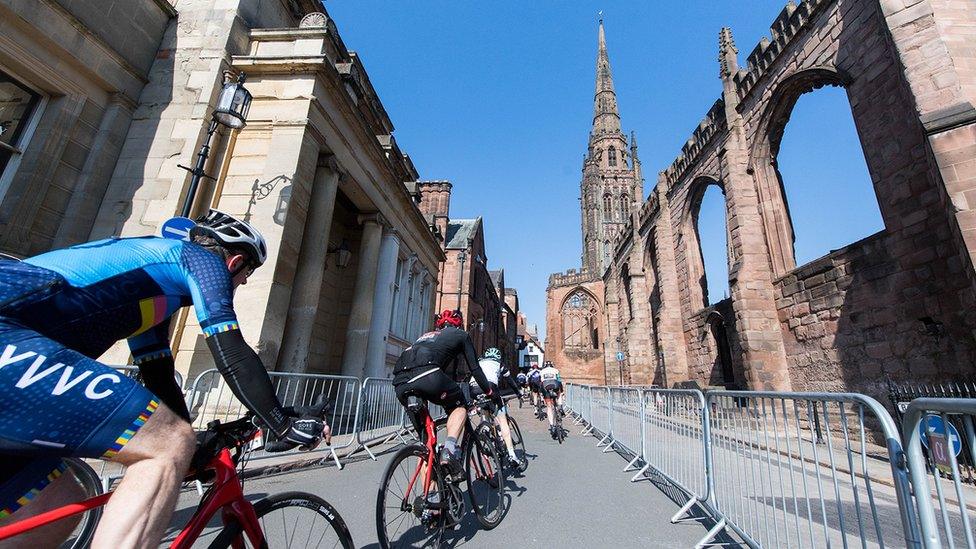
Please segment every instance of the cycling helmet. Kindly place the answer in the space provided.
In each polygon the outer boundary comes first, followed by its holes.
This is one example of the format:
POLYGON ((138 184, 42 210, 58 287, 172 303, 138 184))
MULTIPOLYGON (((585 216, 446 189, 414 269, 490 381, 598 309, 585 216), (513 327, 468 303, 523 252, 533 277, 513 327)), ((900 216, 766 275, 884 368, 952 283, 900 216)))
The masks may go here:
POLYGON ((206 215, 196 220, 196 226, 191 229, 191 236, 201 235, 211 237, 229 248, 242 250, 249 256, 255 268, 261 265, 267 260, 267 247, 264 237, 252 226, 218 210, 212 209, 206 215))
POLYGON ((498 361, 501 361, 502 357, 501 351, 495 347, 490 347, 485 350, 483 357, 485 359, 490 359, 498 361))
POLYGON ((448 325, 458 328, 462 328, 463 324, 463 318, 460 310, 444 310, 435 321, 435 328, 441 329, 448 325))

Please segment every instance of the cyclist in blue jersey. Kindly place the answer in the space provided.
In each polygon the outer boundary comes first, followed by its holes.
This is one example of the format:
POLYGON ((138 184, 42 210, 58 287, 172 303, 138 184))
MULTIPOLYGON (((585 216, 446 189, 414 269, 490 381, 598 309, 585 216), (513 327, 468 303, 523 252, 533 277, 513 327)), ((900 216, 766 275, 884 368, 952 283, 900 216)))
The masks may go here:
MULTIPOLYGON (((174 508, 177 492, 196 446, 180 387, 174 381, 174 365, 168 339, 171 316, 182 306, 193 306, 217 367, 238 399, 261 419, 280 448, 312 448, 330 433, 320 418, 291 417, 280 404, 261 360, 242 338, 233 305, 233 293, 267 257, 266 244, 259 232, 248 224, 213 209, 190 230, 191 242, 154 237, 110 238, 45 253, 22 261, 0 260, 0 525, 81 499, 76 483, 67 478, 63 456, 102 458, 129 466, 108 506, 94 538, 94 547, 143 547, 157 544, 174 508), (126 339, 146 386, 141 385, 94 360, 120 339, 126 339)), ((60 521, 33 533, 34 539, 18 538, 17 543, 41 547, 56 546, 75 526, 69 521, 60 521)))

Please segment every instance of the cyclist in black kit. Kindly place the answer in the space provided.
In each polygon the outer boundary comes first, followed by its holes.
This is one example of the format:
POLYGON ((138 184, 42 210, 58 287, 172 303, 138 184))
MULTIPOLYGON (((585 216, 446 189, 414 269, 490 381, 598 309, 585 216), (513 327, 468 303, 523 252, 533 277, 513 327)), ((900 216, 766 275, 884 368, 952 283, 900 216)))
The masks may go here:
MULTIPOLYGON (((424 334, 401 354, 395 366, 393 382, 399 402, 406 406, 408 396, 416 396, 442 406, 448 412, 447 426, 447 439, 439 457, 440 463, 456 474, 461 470, 460 453, 458 442, 463 433, 466 409, 470 402, 457 380, 466 379, 469 372, 484 393, 499 400, 479 365, 474 347, 469 335, 459 327, 463 326, 462 312, 446 310, 435 320, 435 330, 424 334), (457 360, 460 356, 467 363, 467 370, 459 370, 457 360)), ((420 419, 410 416, 419 435, 423 437, 423 427, 418 423, 420 419)))

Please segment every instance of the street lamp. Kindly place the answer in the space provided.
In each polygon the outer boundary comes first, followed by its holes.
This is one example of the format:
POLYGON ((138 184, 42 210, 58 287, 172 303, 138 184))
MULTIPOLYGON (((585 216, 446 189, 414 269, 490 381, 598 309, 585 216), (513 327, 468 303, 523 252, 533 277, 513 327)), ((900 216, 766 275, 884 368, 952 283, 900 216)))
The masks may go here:
POLYGON ((246 124, 246 120, 252 98, 251 93, 244 87, 245 75, 242 71, 235 80, 231 79, 224 83, 215 108, 212 114, 206 138, 198 153, 196 163, 192 169, 186 166, 178 165, 192 174, 188 191, 180 214, 184 217, 189 217, 200 180, 204 177, 213 180, 214 178, 206 174, 204 170, 205 164, 210 152, 210 142, 219 124, 232 129, 242 129, 246 124))

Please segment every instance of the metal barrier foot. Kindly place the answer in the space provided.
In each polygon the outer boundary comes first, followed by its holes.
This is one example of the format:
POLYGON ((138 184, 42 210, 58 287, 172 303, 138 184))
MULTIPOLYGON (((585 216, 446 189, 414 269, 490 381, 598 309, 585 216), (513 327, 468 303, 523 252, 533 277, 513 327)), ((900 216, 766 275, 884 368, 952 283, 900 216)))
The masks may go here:
POLYGON ((602 451, 602 453, 606 453, 613 450, 613 447, 616 441, 612 439, 607 443, 602 451))
POLYGON ((640 455, 636 456, 629 462, 627 464, 622 471, 622 472, 626 472, 630 470, 630 469, 635 463, 641 459, 640 455))
POLYGON ((719 543, 712 543, 712 540, 722 531, 726 528, 726 522, 724 518, 719 520, 713 528, 695 545, 695 549, 701 549, 708 546, 717 545, 724 545, 719 543))
POLYGON ((377 458, 371 451, 367 444, 362 444, 362 448, 369 456, 373 461, 377 461, 377 458))
POLYGON ((583 429, 580 434, 582 435, 586 435, 590 434, 593 430, 593 426, 591 425, 583 429))
POLYGON ((647 479, 644 475, 647 470, 649 469, 650 465, 646 463, 642 468, 638 470, 636 474, 632 477, 631 482, 635 482, 647 479))
POLYGON ((606 434, 596 445, 598 447, 602 446, 607 440, 611 438, 610 434, 606 434))
POLYGON ((689 512, 691 508, 695 506, 699 501, 697 497, 693 497, 685 504, 671 517, 670 522, 675 524, 684 520, 690 519, 690 517, 682 518, 682 516, 689 512))

